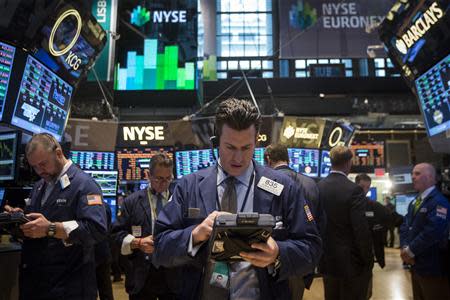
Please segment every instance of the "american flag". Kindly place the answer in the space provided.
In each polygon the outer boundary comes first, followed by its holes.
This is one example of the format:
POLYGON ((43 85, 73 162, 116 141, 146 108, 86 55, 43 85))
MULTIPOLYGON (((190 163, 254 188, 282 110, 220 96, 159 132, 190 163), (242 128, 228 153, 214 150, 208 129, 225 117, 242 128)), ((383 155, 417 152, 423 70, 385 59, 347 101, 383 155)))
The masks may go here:
POLYGON ((308 221, 310 221, 310 222, 314 220, 314 218, 312 214, 308 205, 304 205, 304 209, 307 216, 308 221))

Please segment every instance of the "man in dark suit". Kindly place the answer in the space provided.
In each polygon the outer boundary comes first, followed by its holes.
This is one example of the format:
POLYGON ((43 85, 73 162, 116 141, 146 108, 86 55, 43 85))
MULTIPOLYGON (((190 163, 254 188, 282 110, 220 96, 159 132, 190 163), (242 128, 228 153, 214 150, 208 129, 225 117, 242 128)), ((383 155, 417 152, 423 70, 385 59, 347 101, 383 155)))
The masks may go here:
POLYGON ((324 248, 324 253, 321 263, 321 270, 324 276, 325 300, 342 299, 365 300, 367 296, 368 286, 373 265, 372 242, 368 222, 365 215, 367 204, 365 196, 361 187, 347 179, 351 166, 352 153, 347 147, 337 146, 330 151, 331 171, 327 177, 318 183, 320 198, 323 204, 327 222, 325 232, 323 236, 324 248))
POLYGON ((181 178, 175 189, 171 200, 164 208, 158 217, 155 227, 155 251, 153 259, 156 265, 171 267, 182 266, 183 286, 181 296, 183 300, 204 298, 217 300, 252 299, 266 300, 291 298, 288 280, 289 276, 302 276, 313 271, 321 252, 321 242, 313 216, 305 204, 303 194, 298 186, 284 174, 259 165, 252 160, 261 117, 255 106, 245 100, 229 99, 220 104, 216 114, 216 129, 218 134, 219 156, 218 165, 204 169, 181 178), (238 253, 242 260, 235 262, 216 262, 208 259, 208 243, 216 215, 225 213, 254 212, 273 215, 277 222, 271 237, 265 242, 250 244, 254 251, 238 253))
MULTIPOLYGON (((280 144, 273 144, 266 147, 264 155, 264 159, 266 164, 273 169, 278 170, 286 174, 300 186, 305 195, 305 199, 310 205, 317 224, 319 228, 319 232, 323 230, 325 223, 325 217, 323 213, 323 208, 319 200, 319 191, 317 185, 314 180, 307 176, 296 172, 289 167, 289 157, 287 147, 280 144)), ((298 300, 303 298, 304 290, 305 286, 308 290, 312 283, 315 274, 310 274, 304 278, 292 277, 289 280, 289 285, 292 291, 292 300, 298 300)))
POLYGON ((138 191, 132 194, 124 200, 116 222, 113 227, 113 233, 121 248, 121 253, 129 258, 130 264, 130 268, 126 272, 126 279, 125 284, 130 300, 174 299, 174 293, 172 283, 175 283, 175 279, 170 277, 173 273, 163 268, 157 270, 151 262, 151 256, 154 251, 153 233, 154 223, 159 212, 169 199, 169 186, 172 179, 173 161, 165 155, 161 153, 152 157, 148 171, 148 175, 150 183, 147 189, 138 191))
POLYGON ((449 272, 449 264, 447 254, 449 231, 449 214, 450 206, 447 200, 435 186, 436 180, 436 172, 434 167, 427 163, 422 163, 415 166, 412 173, 412 179, 415 190, 419 192, 417 198, 409 204, 408 211, 400 228, 401 257, 404 263, 411 265, 411 272, 413 295, 414 300, 450 299, 450 291, 447 279, 449 272))

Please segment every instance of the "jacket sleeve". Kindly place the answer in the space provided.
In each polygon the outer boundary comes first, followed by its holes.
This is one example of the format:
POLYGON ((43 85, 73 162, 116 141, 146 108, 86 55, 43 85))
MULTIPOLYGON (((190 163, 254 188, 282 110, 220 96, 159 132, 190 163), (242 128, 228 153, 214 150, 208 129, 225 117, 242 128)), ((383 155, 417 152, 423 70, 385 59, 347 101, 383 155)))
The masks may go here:
POLYGON ((408 244, 409 248, 415 255, 419 255, 428 248, 435 246, 441 241, 448 238, 448 229, 449 225, 448 214, 450 208, 445 199, 444 200, 433 206, 427 213, 425 226, 415 238, 408 244), (445 215, 443 212, 441 211, 445 211, 445 215), (440 212, 437 210, 439 208, 440 212))
POLYGON ((119 250, 122 245, 123 240, 131 231, 130 209, 130 198, 126 198, 123 202, 119 213, 112 227, 112 235, 114 240, 119 247, 119 250))
POLYGON ((407 215, 403 217, 403 221, 399 228, 399 232, 400 246, 402 248, 408 245, 409 244, 408 237, 408 229, 410 225, 409 224, 408 217, 407 217, 412 209, 412 203, 414 202, 411 202, 408 206, 407 215))
POLYGON ((369 227, 367 219, 365 215, 366 210, 367 206, 367 201, 361 187, 355 186, 352 193, 350 201, 350 219, 353 233, 355 240, 356 246, 359 251, 359 255, 360 259, 364 262, 364 265, 369 265, 373 262, 371 233, 369 227))
POLYGON ((312 217, 311 209, 305 207, 306 202, 301 189, 295 186, 291 185, 287 197, 283 200, 286 208, 286 221, 284 225, 288 231, 288 237, 284 240, 276 240, 279 247, 279 251, 281 264, 278 280, 284 280, 293 275, 302 276, 313 272, 320 258, 322 251, 322 245, 317 226, 312 217))
POLYGON ((193 224, 185 223, 183 217, 184 207, 188 206, 187 191, 190 189, 188 180, 182 179, 175 189, 169 202, 163 208, 159 214, 156 222, 154 231, 155 239, 155 251, 152 257, 154 266, 173 267, 189 264, 196 266, 201 267, 204 256, 206 252, 206 242, 201 248, 199 252, 193 257, 188 253, 188 249, 191 233, 197 224, 193 224))

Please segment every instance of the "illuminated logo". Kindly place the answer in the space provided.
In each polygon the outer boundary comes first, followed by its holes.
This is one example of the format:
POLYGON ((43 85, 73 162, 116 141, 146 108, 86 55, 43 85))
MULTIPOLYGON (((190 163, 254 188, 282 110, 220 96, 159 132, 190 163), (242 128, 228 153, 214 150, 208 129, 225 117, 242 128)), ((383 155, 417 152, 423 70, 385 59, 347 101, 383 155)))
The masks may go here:
POLYGON ((148 141, 157 140, 164 140, 164 126, 123 126, 123 137, 124 141, 134 141, 138 140, 141 145, 147 145, 148 141))
POLYGON ((150 11, 148 11, 144 6, 144 8, 140 6, 140 5, 133 9, 133 10, 131 14, 131 19, 130 23, 140 27, 144 25, 148 22, 150 21, 150 11))
POLYGON ((142 6, 138 6, 134 8, 131 14, 131 19, 130 23, 135 25, 141 27, 147 23, 151 20, 154 23, 187 23, 187 10, 169 10, 171 11, 165 10, 155 11, 151 12, 145 8, 140 7, 142 6))
POLYGON ((288 139, 289 139, 294 136, 295 132, 295 128, 291 126, 289 126, 285 128, 283 135, 288 139))
POLYGON ((49 50, 52 55, 56 57, 61 56, 65 54, 70 51, 77 41, 79 37, 81 31, 82 25, 82 20, 80 15, 77 10, 71 9, 66 11, 58 18, 53 27, 50 35, 49 42, 49 50), (58 29, 60 25, 64 20, 66 18, 70 16, 74 16, 77 21, 77 27, 76 32, 72 40, 64 49, 60 49, 56 50, 54 47, 54 42, 55 34, 58 29))
POLYGON ((339 144, 343 135, 343 131, 341 127, 337 127, 335 128, 334 128, 329 137, 329 138, 328 142, 330 147, 333 147, 339 144))
POLYGON ((317 12, 315 8, 314 8, 308 3, 302 0, 298 0, 296 5, 292 5, 291 9, 289 12, 289 17, 290 25, 295 28, 300 28, 298 29, 304 30, 313 25, 317 22, 317 12))
POLYGON ((96 17, 97 21, 100 23, 106 23, 107 6, 107 2, 104 0, 100 0, 97 2, 96 17))
POLYGON ((412 47, 436 22, 444 16, 444 11, 438 6, 437 2, 434 2, 420 17, 416 19, 414 23, 396 42, 396 46, 399 52, 406 55, 408 49, 412 47))
POLYGON ((444 118, 443 113, 439 110, 435 110, 437 111, 434 111, 433 115, 433 119, 437 124, 441 124, 442 123, 444 118))
POLYGON ((257 140, 259 142, 263 141, 262 142, 268 141, 267 140, 267 135, 265 134, 259 134, 257 140))

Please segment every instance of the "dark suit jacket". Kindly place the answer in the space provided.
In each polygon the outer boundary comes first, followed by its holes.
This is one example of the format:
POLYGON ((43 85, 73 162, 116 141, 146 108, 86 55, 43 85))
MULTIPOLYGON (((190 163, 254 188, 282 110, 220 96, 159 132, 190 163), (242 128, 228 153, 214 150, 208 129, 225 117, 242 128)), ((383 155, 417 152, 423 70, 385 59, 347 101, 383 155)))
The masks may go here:
POLYGON ((323 236, 324 248, 323 258, 321 264, 321 270, 324 274, 337 277, 350 278, 372 269, 373 265, 372 242, 368 222, 365 216, 367 204, 365 196, 361 187, 350 181, 346 176, 336 173, 330 173, 330 175, 318 183, 320 197, 323 204, 327 220, 325 235, 323 236))
MULTIPOLYGON (((315 222, 309 220, 304 208, 304 200, 301 192, 296 184, 285 175, 271 169, 255 164, 255 183, 257 184, 263 176, 284 185, 281 195, 277 196, 263 190, 255 185, 253 210, 260 213, 271 214, 276 217, 280 225, 280 229, 274 229, 273 236, 279 247, 281 265, 277 276, 270 276, 266 268, 256 268, 260 289, 261 300, 276 299, 290 299, 290 294, 287 277, 295 275, 302 276, 313 271, 321 252, 321 242, 315 222)), ((212 212, 216 209, 217 185, 217 167, 211 167, 183 177, 175 189, 172 199, 162 210, 155 225, 156 251, 153 257, 155 264, 170 267, 183 266, 183 280, 182 299, 198 299, 198 293, 202 280, 202 269, 206 265, 207 251, 207 243, 204 243, 194 258, 188 254, 188 245, 193 228, 200 223, 212 212), (195 209, 197 215, 188 214, 195 209)))
MULTIPOLYGON (((126 278, 125 285, 127 293, 132 294, 138 294, 144 287, 148 277, 150 276, 150 282, 154 293, 163 294, 175 289, 175 286, 168 286, 177 281, 173 277, 174 272, 168 270, 163 268, 157 270, 151 262, 151 256, 139 250, 133 250, 133 253, 127 256, 131 264, 130 268, 126 273, 126 278)), ((142 234, 142 238, 152 234, 152 214, 147 192, 147 189, 136 192, 127 197, 124 201, 120 211, 117 217, 117 221, 114 223, 112 232, 117 243, 121 247, 123 240, 127 235, 132 233, 132 226, 141 226, 142 234)))
POLYGON ((366 197, 367 204, 367 208, 366 215, 372 235, 374 254, 377 262, 383 269, 385 265, 385 255, 384 251, 385 237, 385 231, 388 225, 392 223, 392 216, 393 216, 389 210, 379 202, 370 200, 366 197))

